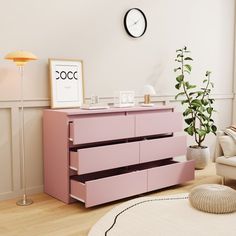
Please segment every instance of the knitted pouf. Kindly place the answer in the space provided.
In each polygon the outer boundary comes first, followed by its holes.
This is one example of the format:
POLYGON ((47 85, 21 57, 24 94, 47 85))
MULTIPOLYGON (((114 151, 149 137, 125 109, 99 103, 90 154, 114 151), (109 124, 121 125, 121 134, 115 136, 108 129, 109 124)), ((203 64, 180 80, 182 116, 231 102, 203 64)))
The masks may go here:
POLYGON ((197 209, 201 211, 212 213, 220 214, 224 213, 228 213, 236 211, 236 191, 233 189, 229 187, 223 185, 213 184, 204 184, 193 188, 189 195, 189 200, 192 206, 197 209))

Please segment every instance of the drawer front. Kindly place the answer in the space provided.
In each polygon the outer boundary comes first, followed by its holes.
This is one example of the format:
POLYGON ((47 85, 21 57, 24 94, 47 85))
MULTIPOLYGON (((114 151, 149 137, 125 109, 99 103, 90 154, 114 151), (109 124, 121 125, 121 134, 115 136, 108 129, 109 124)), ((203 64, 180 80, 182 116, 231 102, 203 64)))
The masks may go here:
POLYGON ((141 141, 140 144, 140 161, 141 163, 146 162, 164 159, 166 158, 179 156, 181 155, 185 155, 187 146, 186 136, 178 136, 176 137, 170 137, 157 139, 141 141))
POLYGON ((89 148, 81 149, 76 152, 70 152, 70 165, 72 169, 77 170, 78 175, 109 169, 120 167, 137 164, 139 163, 139 145, 138 141, 133 143, 128 143, 120 144, 105 146, 89 148))
POLYGON ((164 112, 160 113, 144 114, 136 115, 136 133, 135 131, 136 136, 140 136, 151 135, 167 133, 182 131, 182 114, 177 112, 164 112))
POLYGON ((154 168, 148 170, 148 191, 151 191, 169 186, 178 184, 194 179, 194 162, 192 159, 191 161, 181 162, 158 167, 154 168))
POLYGON ((70 125, 70 138, 73 140, 73 144, 78 144, 96 142, 110 140, 122 139, 125 138, 134 137, 134 116, 116 115, 117 116, 91 117, 83 118, 79 118, 73 121, 70 125))
POLYGON ((83 184, 74 180, 71 180, 71 196, 77 199, 85 202, 85 207, 89 207, 101 204, 115 200, 139 194, 147 191, 147 171, 138 171, 120 175, 104 178, 88 181, 83 184), (80 191, 77 190, 80 189, 80 191))

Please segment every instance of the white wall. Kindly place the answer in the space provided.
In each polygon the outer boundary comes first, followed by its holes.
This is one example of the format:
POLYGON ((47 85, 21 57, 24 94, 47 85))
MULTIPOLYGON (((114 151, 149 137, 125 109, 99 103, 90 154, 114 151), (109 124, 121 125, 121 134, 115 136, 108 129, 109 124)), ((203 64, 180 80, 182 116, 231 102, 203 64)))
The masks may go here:
MULTIPOLYGON (((63 0, 37 1, 23 0, 19 1, 11 0, 6 1, 0 0, 1 4, 0 12, 1 16, 0 27, 1 32, 0 57, 11 51, 22 49, 31 51, 39 57, 38 61, 29 63, 25 69, 25 86, 26 110, 25 114, 26 128, 26 149, 28 173, 28 185, 31 192, 42 191, 43 180, 42 175, 42 109, 47 107, 49 103, 49 95, 47 62, 48 58, 74 58, 82 59, 84 63, 85 97, 89 97, 92 94, 97 94, 107 101, 113 96, 114 91, 131 89, 136 91, 138 96, 144 84, 149 83, 155 86, 157 93, 156 101, 169 101, 173 102, 175 77, 173 70, 174 66, 175 49, 187 45, 191 49, 194 60, 193 82, 200 84, 206 69, 213 71, 212 78, 215 84, 214 95, 218 112, 215 116, 216 122, 221 129, 231 123, 233 92, 234 21, 234 0, 176 0, 122 0, 118 1, 102 0, 63 0), (126 33, 123 26, 123 17, 127 10, 133 7, 141 8, 146 14, 148 25, 146 34, 140 39, 130 38, 126 33)), ((19 147, 19 109, 19 74, 13 63, 0 60, 0 129, 2 134, 0 138, 0 170, 1 174, 0 187, 0 199, 16 196, 21 193, 19 147)), ((214 137, 208 137, 207 143, 212 146, 214 137)), ((180 108, 179 104, 173 103, 180 108)))

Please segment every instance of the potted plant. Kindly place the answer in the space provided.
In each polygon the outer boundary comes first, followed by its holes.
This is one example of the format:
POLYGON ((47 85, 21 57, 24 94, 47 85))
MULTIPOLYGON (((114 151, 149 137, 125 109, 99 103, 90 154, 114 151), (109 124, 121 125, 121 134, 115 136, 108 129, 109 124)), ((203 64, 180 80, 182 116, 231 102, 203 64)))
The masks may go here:
POLYGON ((183 96, 183 100, 181 102, 184 106, 184 110, 183 114, 186 125, 185 132, 194 137, 196 144, 188 147, 187 152, 187 159, 195 159, 195 169, 203 169, 207 164, 210 157, 209 147, 203 145, 206 135, 211 133, 216 134, 217 127, 214 124, 214 120, 212 119, 212 115, 215 110, 213 108, 214 99, 210 98, 211 89, 215 86, 211 81, 210 77, 211 73, 210 71, 206 71, 205 77, 203 80, 203 86, 198 89, 197 86, 190 83, 190 76, 192 69, 190 62, 194 60, 188 56, 190 52, 186 47, 176 50, 176 56, 175 61, 179 64, 174 70, 177 74, 176 79, 177 83, 175 87, 179 92, 175 97, 176 100, 179 96, 183 96))

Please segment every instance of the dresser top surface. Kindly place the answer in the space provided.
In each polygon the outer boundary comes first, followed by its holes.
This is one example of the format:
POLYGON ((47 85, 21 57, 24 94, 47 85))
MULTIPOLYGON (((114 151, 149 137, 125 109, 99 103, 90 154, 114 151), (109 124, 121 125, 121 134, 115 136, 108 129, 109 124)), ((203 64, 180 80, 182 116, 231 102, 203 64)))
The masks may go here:
POLYGON ((121 108, 112 107, 105 109, 82 109, 78 108, 68 109, 45 109, 48 111, 58 112, 63 113, 67 115, 77 115, 92 114, 111 113, 128 112, 147 111, 166 110, 174 109, 174 107, 173 106, 157 105, 158 106, 148 107, 144 107, 140 106, 121 108))

